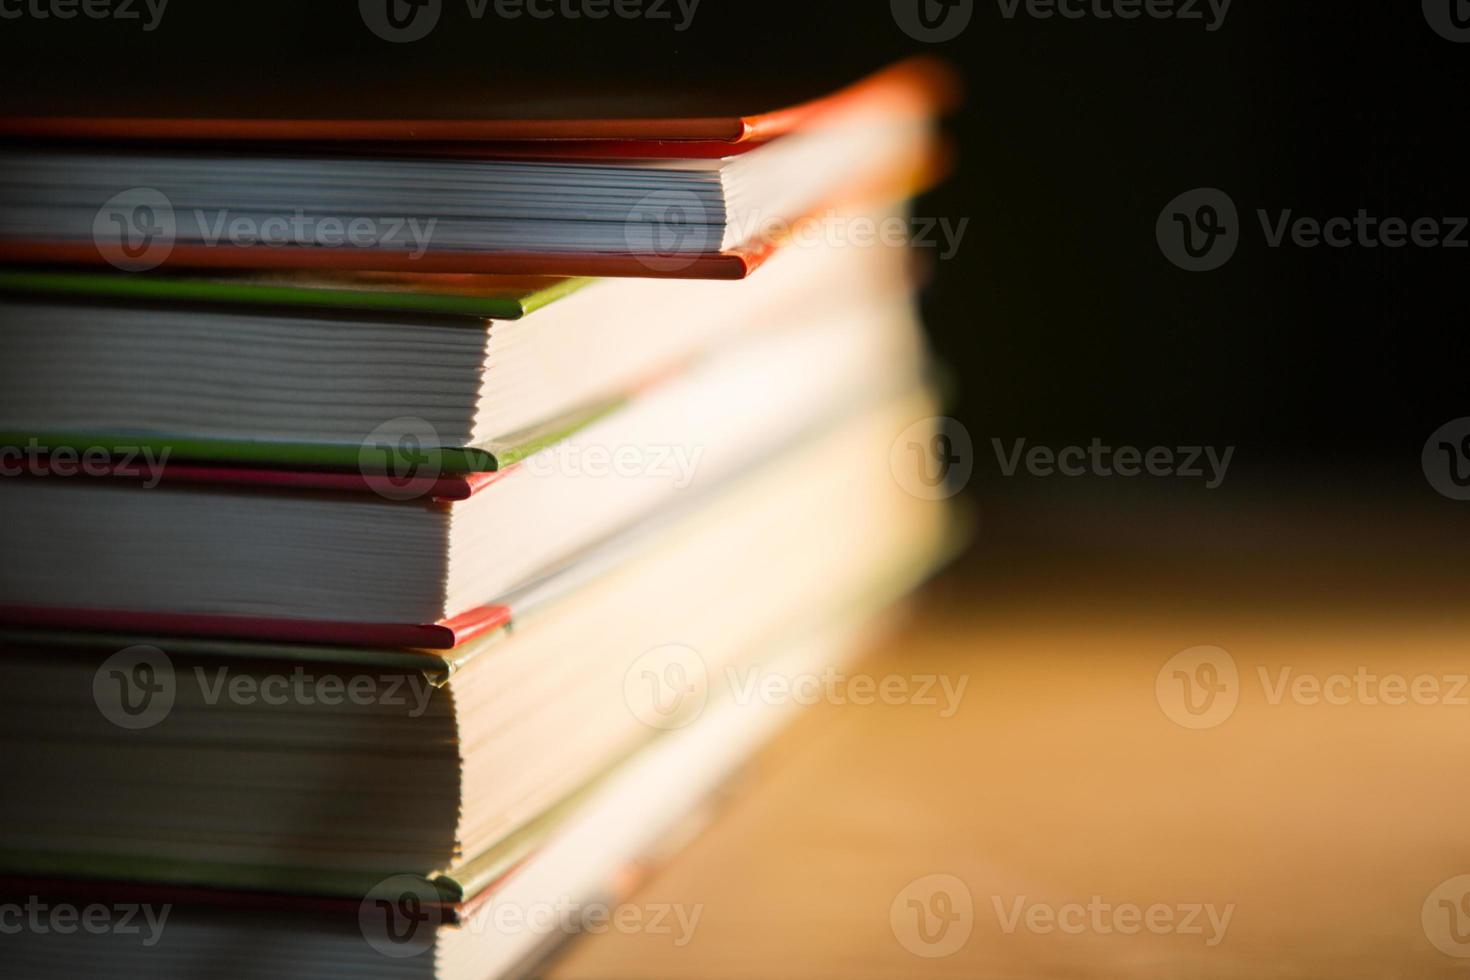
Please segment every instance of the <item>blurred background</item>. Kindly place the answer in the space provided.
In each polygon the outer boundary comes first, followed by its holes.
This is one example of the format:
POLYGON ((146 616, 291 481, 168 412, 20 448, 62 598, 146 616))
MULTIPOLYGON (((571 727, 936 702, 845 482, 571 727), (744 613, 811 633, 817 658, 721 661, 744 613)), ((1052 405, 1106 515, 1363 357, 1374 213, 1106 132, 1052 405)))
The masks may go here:
POLYGON ((957 152, 954 173, 915 205, 917 218, 967 224, 952 256, 926 248, 925 323, 949 374, 953 413, 974 446, 962 498, 979 520, 970 550, 920 601, 921 616, 872 662, 973 677, 972 699, 953 723, 911 707, 864 712, 824 704, 774 748, 763 783, 650 888, 661 899, 707 904, 709 924, 688 950, 648 937, 602 936, 559 965, 565 977, 1001 975, 1006 976, 1450 976, 1470 942, 1434 935, 1420 905, 1438 884, 1470 870, 1457 766, 1469 744, 1463 707, 1270 706, 1255 678, 1287 668, 1321 677, 1358 670, 1446 676, 1467 670, 1464 557, 1470 506, 1433 488, 1421 457, 1432 432, 1470 413, 1464 291, 1470 248, 1270 247, 1256 216, 1437 218, 1447 231, 1470 207, 1455 130, 1470 74, 1470 47, 1439 35, 1418 3, 1232 3, 1221 22, 1205 2, 1196 20, 1005 16, 1009 0, 975 0, 968 26, 953 39, 925 44, 901 27, 903 0, 701 0, 686 31, 652 20, 456 20, 416 44, 388 45, 365 30, 353 0, 233 4, 172 0, 157 31, 30 19, 0 21, 0 102, 8 112, 69 93, 179 87, 248 99, 251 86, 349 93, 360 106, 405 88, 494 99, 498 83, 551 73, 597 86, 734 90, 797 77, 821 90, 913 53, 946 58, 965 78, 966 104, 946 122, 957 152), (1086 901, 1091 895, 1239 903, 1233 940, 1218 954, 1175 937, 1155 945, 1093 934, 1057 940, 997 933, 992 896, 1086 901), (1114 447, 1235 447, 1228 471, 1212 490, 1203 478, 1006 474, 994 448, 1087 446, 1095 439, 1114 447), (890 932, 890 898, 931 872, 967 881, 986 937, 950 957, 918 957, 890 932), (1212 733, 1177 726, 1155 697, 1155 676, 1174 653, 1206 643, 1230 650, 1245 681, 1236 717, 1212 733), (1155 226, 1172 199, 1201 186, 1223 190, 1239 210, 1238 250, 1215 271, 1185 272, 1162 253, 1155 226))

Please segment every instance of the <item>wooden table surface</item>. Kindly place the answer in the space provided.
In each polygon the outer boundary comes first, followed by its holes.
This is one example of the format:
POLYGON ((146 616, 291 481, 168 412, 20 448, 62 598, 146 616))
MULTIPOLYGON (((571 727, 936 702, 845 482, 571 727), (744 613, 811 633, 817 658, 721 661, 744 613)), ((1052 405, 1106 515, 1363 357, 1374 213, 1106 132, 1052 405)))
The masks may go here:
POLYGON ((576 940, 547 970, 558 980, 729 978, 1433 977, 1470 974, 1470 897, 1470 793, 1470 618, 1446 604, 1378 604, 1368 597, 1299 607, 1275 597, 1177 602, 1140 587, 1088 601, 1060 592, 976 602, 968 588, 942 585, 919 600, 916 617, 854 669, 862 674, 969 678, 959 710, 947 718, 936 704, 819 705, 807 710, 763 755, 708 829, 629 898, 630 903, 700 907, 699 924, 682 947, 667 934, 609 932, 576 940))

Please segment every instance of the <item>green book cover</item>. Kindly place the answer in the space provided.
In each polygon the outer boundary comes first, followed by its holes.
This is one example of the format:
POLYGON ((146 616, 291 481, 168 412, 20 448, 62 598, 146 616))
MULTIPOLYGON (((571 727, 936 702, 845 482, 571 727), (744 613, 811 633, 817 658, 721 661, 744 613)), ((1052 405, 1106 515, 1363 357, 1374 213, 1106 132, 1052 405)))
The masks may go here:
MULTIPOLYGON (((282 273, 258 271, 223 274, 149 275, 0 268, 0 294, 88 301, 199 304, 248 309, 448 317, 479 328, 486 320, 517 320, 557 301, 595 280, 475 275, 418 275, 363 273, 282 273)), ((117 456, 132 453, 175 461, 372 471, 383 461, 382 449, 395 452, 403 447, 193 437, 144 431, 0 431, 0 448, 34 445, 77 452, 105 450, 117 456)), ((410 448, 425 459, 394 460, 394 464, 425 463, 444 476, 496 471, 564 438, 619 407, 620 401, 593 405, 484 445, 410 448)))
POLYGON ((456 316, 484 319, 519 319, 589 284, 591 279, 438 274, 321 273, 253 271, 223 274, 135 274, 0 268, 0 292, 70 299, 214 304, 235 306, 456 316))
POLYGON ((217 439, 168 436, 144 432, 28 432, 0 430, 0 450, 41 446, 49 455, 63 449, 77 456, 101 450, 131 466, 140 460, 184 463, 237 464, 287 468, 325 469, 368 474, 404 470, 409 467, 419 478, 438 476, 450 477, 498 471, 569 437, 627 404, 621 398, 594 405, 483 445, 464 447, 432 447, 393 445, 276 442, 261 440, 217 439))

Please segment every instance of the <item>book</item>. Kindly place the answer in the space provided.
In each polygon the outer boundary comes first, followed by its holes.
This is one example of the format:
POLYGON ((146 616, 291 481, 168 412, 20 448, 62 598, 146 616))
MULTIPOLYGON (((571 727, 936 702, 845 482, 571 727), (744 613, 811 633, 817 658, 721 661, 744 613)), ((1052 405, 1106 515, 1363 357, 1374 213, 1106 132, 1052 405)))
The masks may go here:
MULTIPOLYGON (((584 932, 605 932, 614 922, 664 930, 673 940, 688 942, 706 911, 700 907, 644 907, 629 898, 634 887, 698 832, 729 782, 796 709, 789 703, 723 701, 712 702, 697 723, 664 735, 593 785, 571 805, 554 811, 525 839, 526 852, 510 870, 468 898, 457 898, 413 876, 392 876, 354 897, 288 895, 76 879, 0 876, 0 899, 28 908, 105 906, 129 917, 127 927, 101 932, 77 930, 68 934, 24 930, 0 945, 0 972, 24 979, 55 977, 194 979, 203 964, 237 980, 317 980, 326 977, 480 980, 489 977, 528 976, 565 942, 584 932)), ((799 677, 845 665, 864 650, 882 622, 858 618, 826 624, 782 638, 762 660, 769 668, 799 677)))
MULTIPOLYGON (((7 560, 0 568, 0 622, 61 627, 145 629, 171 633, 448 648, 496 626, 505 618, 502 597, 561 560, 738 472, 881 391, 905 387, 919 370, 922 349, 910 305, 899 300, 773 332, 722 349, 586 426, 496 473, 456 476, 439 472, 431 455, 405 472, 322 472, 170 465, 130 470, 118 465, 61 475, 43 467, 0 482, 0 519, 7 541, 7 560)), ((884 469, 882 455, 864 462, 884 469)))
POLYGON ((387 119, 11 118, 0 124, 0 134, 22 138, 0 150, 0 261, 110 263, 131 272, 164 267, 314 268, 474 273, 719 278, 743 278, 790 236, 793 224, 862 196, 903 197, 931 177, 941 158, 930 131, 950 85, 944 73, 926 62, 898 66, 833 96, 774 112, 698 119, 510 118, 409 123, 387 119))
POLYGON ((739 282, 523 279, 501 277, 242 272, 201 275, 136 275, 20 268, 0 271, 0 447, 84 450, 96 447, 187 460, 355 469, 412 462, 394 457, 404 438, 446 474, 498 469, 608 410, 727 340, 779 331, 786 325, 895 302, 910 289, 905 253, 894 247, 842 245, 835 235, 845 220, 889 221, 899 212, 877 210, 829 218, 834 235, 786 250, 755 278, 739 282))
POLYGON ((547 815, 659 739, 699 721, 707 704, 752 698, 738 668, 764 664, 771 650, 827 623, 860 624, 933 568, 948 529, 943 509, 906 491, 873 456, 934 411, 931 397, 912 389, 868 403, 676 515, 568 566, 519 598, 508 624, 450 652, 325 648, 149 636, 9 632, 0 637, 7 681, 0 693, 0 773, 26 782, 27 792, 0 801, 0 872, 341 897, 362 896, 387 877, 411 876, 455 902, 471 900, 536 850, 547 815))

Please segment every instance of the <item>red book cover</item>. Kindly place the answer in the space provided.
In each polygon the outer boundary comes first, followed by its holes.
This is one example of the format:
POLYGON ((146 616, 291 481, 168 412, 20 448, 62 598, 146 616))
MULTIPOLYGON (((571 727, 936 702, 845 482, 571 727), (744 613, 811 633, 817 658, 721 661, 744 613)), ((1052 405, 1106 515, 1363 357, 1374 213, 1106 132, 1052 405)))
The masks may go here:
MULTIPOLYGON (((393 648, 448 650, 507 625, 513 611, 509 605, 491 604, 472 609, 450 619, 432 623, 366 623, 77 608, 53 608, 0 604, 0 624, 21 627, 227 638, 249 640, 393 648)), ((169 465, 159 483, 173 485, 213 485, 237 488, 253 488, 266 492, 374 493, 374 477, 351 471, 319 471, 192 465, 169 465)), ((416 499, 432 506, 463 500, 484 490, 516 468, 512 466, 500 471, 438 476, 416 499)), ((59 478, 139 481, 147 478, 141 471, 117 465, 97 474, 74 474, 59 478)), ((44 467, 21 479, 48 478, 44 467)))

